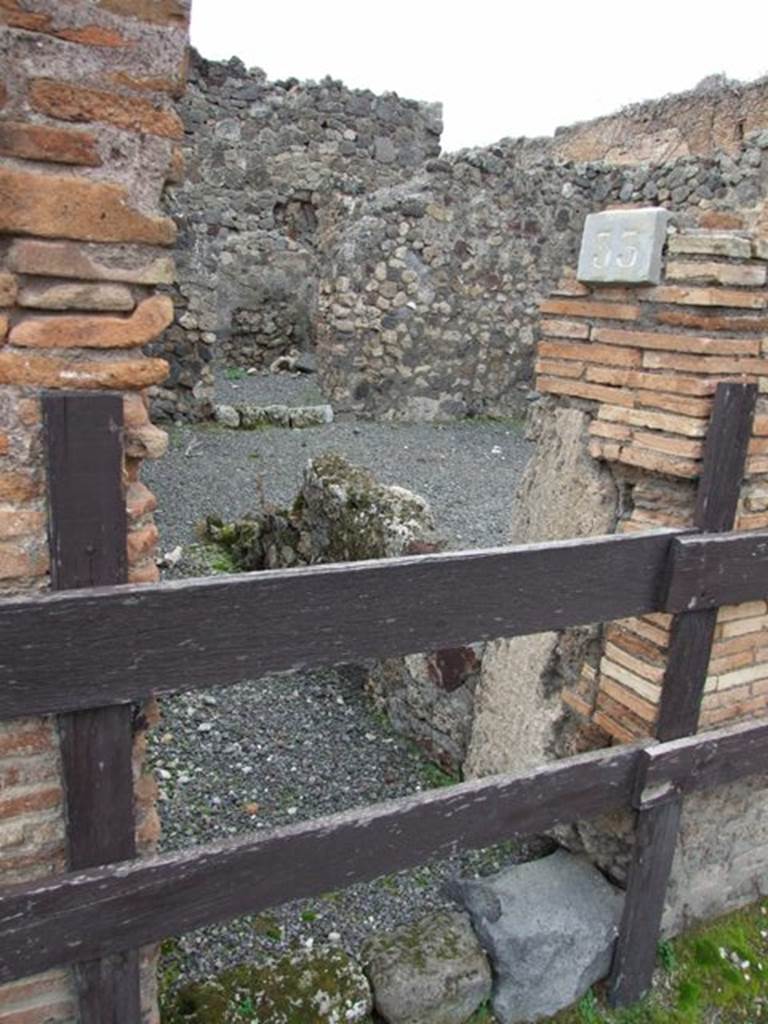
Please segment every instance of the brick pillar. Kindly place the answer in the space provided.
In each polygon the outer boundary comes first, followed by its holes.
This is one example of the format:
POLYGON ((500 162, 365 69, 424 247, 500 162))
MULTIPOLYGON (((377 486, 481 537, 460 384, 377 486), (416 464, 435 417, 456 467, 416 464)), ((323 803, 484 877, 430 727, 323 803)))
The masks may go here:
MULTIPOLYGON (((736 529, 768 528, 768 397, 768 303, 766 247, 750 234, 691 230, 669 235, 664 279, 658 287, 587 287, 569 276, 542 306, 537 386, 541 392, 588 400, 593 418, 589 428, 591 456, 608 463, 631 494, 630 510, 619 523, 619 532, 690 525, 703 446, 716 382, 725 378, 759 382, 761 392, 736 529)), ((620 741, 652 733, 658 711, 671 616, 656 614, 612 624, 605 629, 603 655, 597 671, 585 665, 580 686, 565 695, 568 704, 620 741)), ((721 609, 701 717, 702 728, 747 718, 768 708, 768 606, 763 601, 721 609)))
MULTIPOLYGON (((159 203, 165 180, 178 173, 178 142, 184 131, 172 103, 183 87, 188 34, 188 0, 12 0, 0 5, 0 594, 45 588, 48 577, 44 467, 39 396, 42 389, 107 389, 124 393, 126 430, 125 484, 130 526, 127 541, 131 582, 156 580, 154 498, 140 480, 141 460, 164 454, 166 436, 149 422, 145 392, 165 379, 167 363, 144 355, 143 346, 159 336, 173 318, 171 300, 156 289, 173 281, 174 223, 161 214, 159 203)), ((5 885, 61 871, 65 862, 65 827, 56 726, 51 718, 0 723, 0 878, 5 885)), ((71 1022, 76 1014, 69 972, 58 971, 0 988, 0 1024, 71 1022)), ((144 735, 138 733, 135 749, 138 837, 142 851, 150 850, 159 835, 153 781, 143 771, 144 735)), ((145 1020, 156 1020, 152 956, 145 956, 145 1020)))
MULTIPOLYGON (((542 305, 536 386, 559 405, 576 406, 582 411, 558 410, 586 423, 583 457, 616 494, 617 532, 691 525, 703 447, 716 384, 722 380, 757 381, 760 393, 735 529, 768 528, 768 247, 764 222, 753 231, 736 227, 734 214, 727 214, 732 230, 693 228, 668 233, 662 282, 657 286, 584 286, 570 273, 542 305)), ((668 933, 753 900, 764 892, 768 857, 768 791, 757 777, 686 798, 663 924, 668 933)), ((669 640, 670 615, 654 614, 607 624, 597 636, 599 652, 568 668, 563 700, 581 726, 560 733, 579 745, 629 741, 654 733, 669 640)), ((765 714, 768 709, 768 603, 759 601, 720 609, 699 728, 709 728, 765 714)), ((562 833, 565 844, 582 850, 619 881, 624 876, 632 833, 630 816, 613 815, 610 819, 579 823, 562 833)), ((563 486, 576 489, 580 482, 570 479, 563 486)))

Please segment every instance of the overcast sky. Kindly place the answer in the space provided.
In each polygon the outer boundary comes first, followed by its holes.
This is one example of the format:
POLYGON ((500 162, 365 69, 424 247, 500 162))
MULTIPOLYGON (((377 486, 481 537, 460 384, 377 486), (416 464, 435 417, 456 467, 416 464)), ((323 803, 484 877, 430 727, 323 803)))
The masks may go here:
POLYGON ((523 0, 472 0, 461 2, 422 0, 295 0, 267 3, 254 0, 192 0, 192 42, 206 57, 218 60, 237 54, 249 67, 261 66, 271 78, 320 79, 329 74, 351 86, 444 103, 444 149, 487 144, 506 136, 551 134, 555 127, 614 111, 625 104, 691 88, 706 76, 723 71, 731 78, 750 79, 768 73, 768 3, 764 0, 644 0, 640 4, 621 0, 523 0))

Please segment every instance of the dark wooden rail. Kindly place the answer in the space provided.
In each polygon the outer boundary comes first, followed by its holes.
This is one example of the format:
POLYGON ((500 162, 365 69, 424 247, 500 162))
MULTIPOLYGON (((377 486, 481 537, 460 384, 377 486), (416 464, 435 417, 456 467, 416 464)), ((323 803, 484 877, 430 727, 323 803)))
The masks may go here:
MULTIPOLYGON (((62 711, 69 821, 82 823, 70 847, 70 870, 66 875, 0 890, 0 982, 61 965, 79 964, 82 1021, 137 1024, 135 950, 144 943, 422 863, 426 860, 623 808, 637 810, 636 845, 611 981, 612 1000, 620 1004, 638 999, 649 983, 683 794, 768 769, 768 722, 688 736, 696 727, 717 607, 768 595, 768 533, 708 536, 730 528, 736 506, 755 396, 752 385, 720 384, 707 442, 694 531, 671 530, 475 552, 436 555, 137 587, 111 586, 0 601, 0 718, 62 711), (523 775, 494 777, 216 845, 136 861, 126 830, 131 825, 130 753, 124 741, 131 702, 153 694, 233 683, 260 675, 603 621, 665 609, 675 615, 656 740, 563 760, 523 775), (105 756, 118 781, 114 808, 103 808, 105 787, 88 796, 87 778, 105 756), (121 849, 109 849, 87 817, 102 810, 115 824, 121 849), (82 746, 68 742, 75 723, 84 723, 82 746)), ((79 533, 73 526, 73 490, 52 465, 51 490, 54 552, 73 572, 55 577, 60 586, 79 586, 99 528, 99 514, 79 533), (70 555, 63 554, 64 524, 68 524, 70 555)), ((105 396, 60 396, 48 409, 79 426, 108 409, 105 396)), ((71 430, 61 452, 61 435, 47 440, 60 468, 81 466, 71 430)), ((92 487, 91 512, 103 500, 92 487)), ((119 467, 113 445, 109 473, 119 467)))
POLYGON ((641 535, 613 536, 520 547, 410 557, 134 586, 110 587, 0 601, 0 632, 6 641, 0 654, 0 718, 86 708, 137 700, 150 695, 234 683, 269 673, 437 649, 474 641, 556 629, 660 610, 671 540, 685 531, 662 530, 641 535))
POLYGON ((580 755, 522 775, 493 777, 274 830, 268 834, 213 844, 153 858, 88 870, 6 891, 0 898, 0 982, 58 965, 114 953, 246 913, 255 913, 290 900, 309 897, 417 865, 436 857, 550 829, 555 825, 631 807, 639 773, 652 764, 653 785, 661 788, 682 782, 687 792, 705 788, 768 768, 768 724, 737 727, 645 749, 641 744, 580 755))

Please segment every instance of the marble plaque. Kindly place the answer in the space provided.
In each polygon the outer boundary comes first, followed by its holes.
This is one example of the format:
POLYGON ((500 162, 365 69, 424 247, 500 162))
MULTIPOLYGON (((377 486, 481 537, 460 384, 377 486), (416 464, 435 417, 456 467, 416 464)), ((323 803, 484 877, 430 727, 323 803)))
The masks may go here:
POLYGON ((580 281, 587 283, 617 283, 658 284, 661 276, 662 252, 666 237, 669 212, 662 208, 643 208, 645 209, 607 211, 587 216, 582 239, 577 276, 580 281))

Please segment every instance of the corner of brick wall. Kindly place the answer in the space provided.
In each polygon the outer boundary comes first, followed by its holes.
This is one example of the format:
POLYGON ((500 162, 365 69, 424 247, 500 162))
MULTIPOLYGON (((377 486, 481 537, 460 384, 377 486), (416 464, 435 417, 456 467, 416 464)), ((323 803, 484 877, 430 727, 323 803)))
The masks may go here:
MULTIPOLYGON (((655 287, 585 286, 569 273, 542 306, 536 368, 538 391, 585 403, 591 414, 589 449, 592 456, 607 463, 631 490, 631 510, 618 525, 621 532, 690 524, 705 437, 716 384, 724 379, 757 382, 760 394, 735 529, 768 528, 768 235, 748 229, 729 213, 728 227, 669 230, 662 283, 655 287)), ((563 695, 568 705, 619 743, 652 733, 658 712, 671 617, 657 613, 606 625, 603 652, 598 669, 585 665, 579 685, 563 695)), ((720 610, 699 727, 712 727, 762 714, 768 709, 768 604, 760 601, 720 610)))
MULTIPOLYGON (((182 127, 172 100, 183 91, 188 41, 189 0, 10 0, 0 5, 4 60, 0 66, 0 594, 45 588, 49 579, 40 395, 45 389, 108 390, 123 393, 126 424, 124 478, 129 521, 127 542, 130 582, 157 580, 155 499, 139 478, 142 460, 163 455, 167 437, 149 421, 146 391, 166 378, 167 363, 144 355, 143 346, 157 338, 173 318, 172 300, 157 290, 172 283, 175 224, 160 212, 160 198, 166 180, 177 174, 182 127)), ((66 866, 65 813, 55 719, 37 718, 0 723, 0 878, 6 885, 52 874, 66 866)), ((77 1013, 70 972, 56 971, 0 987, 0 1024, 55 1024, 74 1021, 77 1013)), ((143 853, 152 850, 159 833, 153 782, 143 769, 145 733, 138 732, 134 755, 138 842, 143 853)), ((152 950, 143 957, 144 1021, 157 1020, 152 950)), ((141 719, 150 725, 155 710, 148 707, 141 719)))

